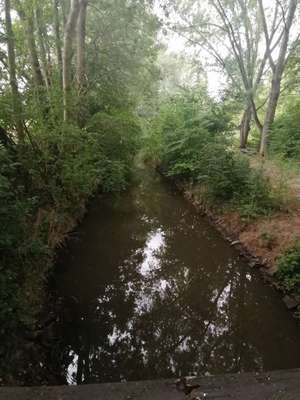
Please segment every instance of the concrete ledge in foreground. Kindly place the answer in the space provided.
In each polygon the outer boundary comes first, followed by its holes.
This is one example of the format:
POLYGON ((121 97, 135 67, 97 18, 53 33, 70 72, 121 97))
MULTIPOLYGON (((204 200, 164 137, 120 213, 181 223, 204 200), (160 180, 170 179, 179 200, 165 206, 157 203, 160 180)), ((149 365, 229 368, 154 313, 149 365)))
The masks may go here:
POLYGON ((199 400, 210 400, 214 399, 219 400, 300 400, 300 369, 292 370, 276 371, 268 373, 258 373, 231 374, 206 377, 186 378, 178 382, 174 379, 168 380, 146 381, 122 383, 111 383, 90 385, 74 386, 40 387, 25 388, 21 387, 13 388, 0 387, 0 400, 186 400, 190 399, 199 400))

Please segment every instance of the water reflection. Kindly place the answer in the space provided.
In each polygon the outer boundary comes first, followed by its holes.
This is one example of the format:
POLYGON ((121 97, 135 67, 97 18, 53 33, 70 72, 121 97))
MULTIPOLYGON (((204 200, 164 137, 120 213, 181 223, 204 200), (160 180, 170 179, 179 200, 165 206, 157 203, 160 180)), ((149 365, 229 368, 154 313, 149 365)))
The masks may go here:
POLYGON ((103 206, 96 205, 83 224, 80 233, 80 242, 72 243, 59 262, 60 273, 57 278, 57 288, 63 300, 61 313, 55 329, 61 355, 60 366, 68 384, 161 378, 172 376, 300 367, 300 334, 296 324, 282 306, 276 294, 269 288, 263 285, 258 277, 246 268, 233 250, 207 225, 206 221, 197 216, 178 195, 173 195, 158 179, 145 176, 138 188, 124 197, 114 206, 109 199, 103 206))
POLYGON ((143 253, 144 260, 141 264, 140 271, 141 274, 146 277, 150 274, 153 269, 159 268, 160 264, 160 260, 162 257, 162 253, 165 246, 165 239, 164 234, 161 228, 157 228, 154 232, 150 232, 147 239, 143 253))

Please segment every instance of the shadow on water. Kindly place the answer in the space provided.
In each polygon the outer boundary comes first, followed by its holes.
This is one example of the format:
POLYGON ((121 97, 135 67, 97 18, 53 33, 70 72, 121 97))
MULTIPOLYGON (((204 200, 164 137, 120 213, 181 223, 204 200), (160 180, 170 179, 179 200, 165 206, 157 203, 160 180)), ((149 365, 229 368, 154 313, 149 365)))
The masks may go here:
POLYGON ((57 265, 55 289, 61 299, 61 308, 54 328, 56 338, 59 338, 60 367, 66 383, 72 384, 162 378, 184 375, 267 370, 300 367, 300 330, 296 323, 285 309, 276 293, 262 282, 258 273, 249 269, 236 253, 203 218, 196 214, 194 210, 156 174, 148 171, 141 171, 139 183, 129 192, 117 199, 108 196, 95 201, 77 233, 60 256, 57 265))

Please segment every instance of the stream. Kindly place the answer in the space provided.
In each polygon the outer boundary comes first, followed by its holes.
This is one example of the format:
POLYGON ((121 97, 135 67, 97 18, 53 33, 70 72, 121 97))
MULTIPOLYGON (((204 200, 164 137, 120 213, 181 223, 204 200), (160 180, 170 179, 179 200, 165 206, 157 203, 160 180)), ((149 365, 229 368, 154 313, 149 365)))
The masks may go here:
POLYGON ((234 248, 230 246, 208 222, 206 218, 198 215, 176 190, 153 171, 145 169, 138 172, 138 180, 131 190, 119 196, 100 196, 94 200, 85 218, 58 257, 53 291, 61 303, 54 328, 54 334, 57 340, 56 349, 60 355, 59 373, 62 377, 62 383, 75 384, 154 379, 194 375, 249 371, 259 371, 300 367, 300 330, 296 321, 286 309, 277 292, 263 281, 258 271, 250 269, 234 248))

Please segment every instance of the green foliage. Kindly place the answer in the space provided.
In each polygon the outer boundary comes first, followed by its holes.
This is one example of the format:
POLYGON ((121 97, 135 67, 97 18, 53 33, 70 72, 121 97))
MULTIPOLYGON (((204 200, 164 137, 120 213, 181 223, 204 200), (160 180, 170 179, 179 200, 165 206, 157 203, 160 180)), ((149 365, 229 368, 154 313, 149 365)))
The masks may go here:
POLYGON ((298 240, 294 246, 283 254, 279 259, 277 264, 278 270, 276 274, 277 278, 281 281, 286 290, 294 292, 300 292, 300 240, 298 240))
POLYGON ((260 171, 252 171, 247 158, 237 155, 232 146, 232 138, 229 117, 219 105, 213 103, 206 97, 202 98, 188 94, 188 96, 176 98, 163 106, 155 126, 155 130, 159 129, 161 136, 161 156, 162 164, 168 176, 178 179, 186 180, 194 184, 200 184, 204 187, 207 200, 216 203, 231 205, 238 209, 243 216, 248 217, 269 213, 276 205, 272 195, 271 187, 260 171))
POLYGON ((162 144, 161 139, 161 134, 159 128, 156 123, 155 126, 155 121, 151 122, 147 121, 143 127, 143 133, 141 147, 141 158, 145 163, 149 162, 155 165, 158 165, 160 161, 161 155, 162 144))
POLYGON ((121 190, 125 188, 130 177, 131 168, 133 164, 134 158, 138 150, 141 133, 141 128, 136 118, 129 113, 115 113, 111 115, 103 113, 94 114, 87 127, 87 131, 94 139, 97 138, 97 148, 102 157, 100 157, 101 169, 101 184, 104 191, 121 190))
POLYGON ((126 110, 134 107, 141 102, 146 95, 153 95, 159 75, 159 71, 156 62, 156 56, 158 49, 156 34, 159 26, 157 19, 151 12, 145 1, 135 0, 129 2, 104 0, 97 2, 97 12, 90 12, 89 17, 88 33, 92 44, 87 50, 87 59, 90 79, 89 96, 89 109, 95 112, 102 110, 110 112, 116 108, 126 110))
POLYGON ((284 158, 289 159, 300 159, 300 104, 299 100, 295 103, 284 106, 284 112, 278 117, 273 125, 272 129, 270 147, 271 152, 284 158))
POLYGON ((255 217, 259 215, 267 215, 280 208, 280 202, 277 194, 273 189, 268 179, 263 176, 263 171, 251 169, 248 160, 246 160, 246 167, 240 183, 240 192, 235 193, 233 201, 242 216, 247 218, 255 217))
MULTIPOLYGON (((72 125, 42 126, 36 123, 26 141, 17 145, 17 152, 11 154, 0 145, 0 249, 1 253, 0 268, 0 342, 5 343, 10 332, 16 332, 21 329, 32 329, 43 304, 44 289, 55 248, 82 215, 88 199, 97 191, 120 191, 128 185, 135 155, 138 149, 140 130, 137 120, 129 113, 122 112, 111 115, 102 113, 94 116, 85 130, 72 125)), ((6 345, 6 354, 8 359, 12 356, 6 345)), ((0 367, 3 371, 6 358, 0 367)))
MULTIPOLYGON (((130 181, 132 168, 136 154, 140 147, 141 127, 135 112, 156 92, 159 71, 156 64, 158 20, 152 11, 152 6, 145 0, 121 1, 95 1, 87 11, 85 46, 83 53, 85 69, 80 88, 74 83, 66 98, 70 100, 68 122, 64 122, 64 89, 62 83, 62 64, 60 58, 64 36, 65 19, 68 15, 69 9, 64 2, 57 2, 57 13, 52 0, 40 2, 27 0, 23 2, 11 2, 12 25, 14 36, 13 47, 15 57, 18 91, 12 91, 13 78, 6 48, 1 51, 0 92, 0 252, 0 354, 6 354, 0 361, 0 372, 13 365, 8 342, 20 336, 20 332, 33 328, 38 314, 43 304, 43 292, 56 247, 60 244, 82 216, 89 198, 99 191, 105 192, 120 191, 126 188, 130 181), (15 102, 19 105, 17 113, 15 102)), ((78 84, 75 73, 78 59, 74 55, 70 61, 70 78, 78 84)), ((1 36, 7 37, 6 25, 2 24, 0 31, 1 36)), ((76 37, 72 49, 76 49, 76 37)))
POLYGON ((36 199, 33 194, 26 193, 26 189, 19 180, 21 164, 13 161, 4 149, 0 147, 0 219, 1 223, 0 236, 0 247, 1 253, 0 272, 0 318, 2 330, 7 331, 18 321, 23 321, 27 316, 27 323, 32 322, 31 315, 27 313, 28 300, 28 296, 23 294, 23 287, 18 282, 24 282, 30 279, 29 274, 31 270, 30 263, 32 265, 46 253, 46 247, 38 240, 33 240, 32 235, 29 234, 28 225, 36 206, 36 199), (29 266, 26 262, 30 259, 29 266))

